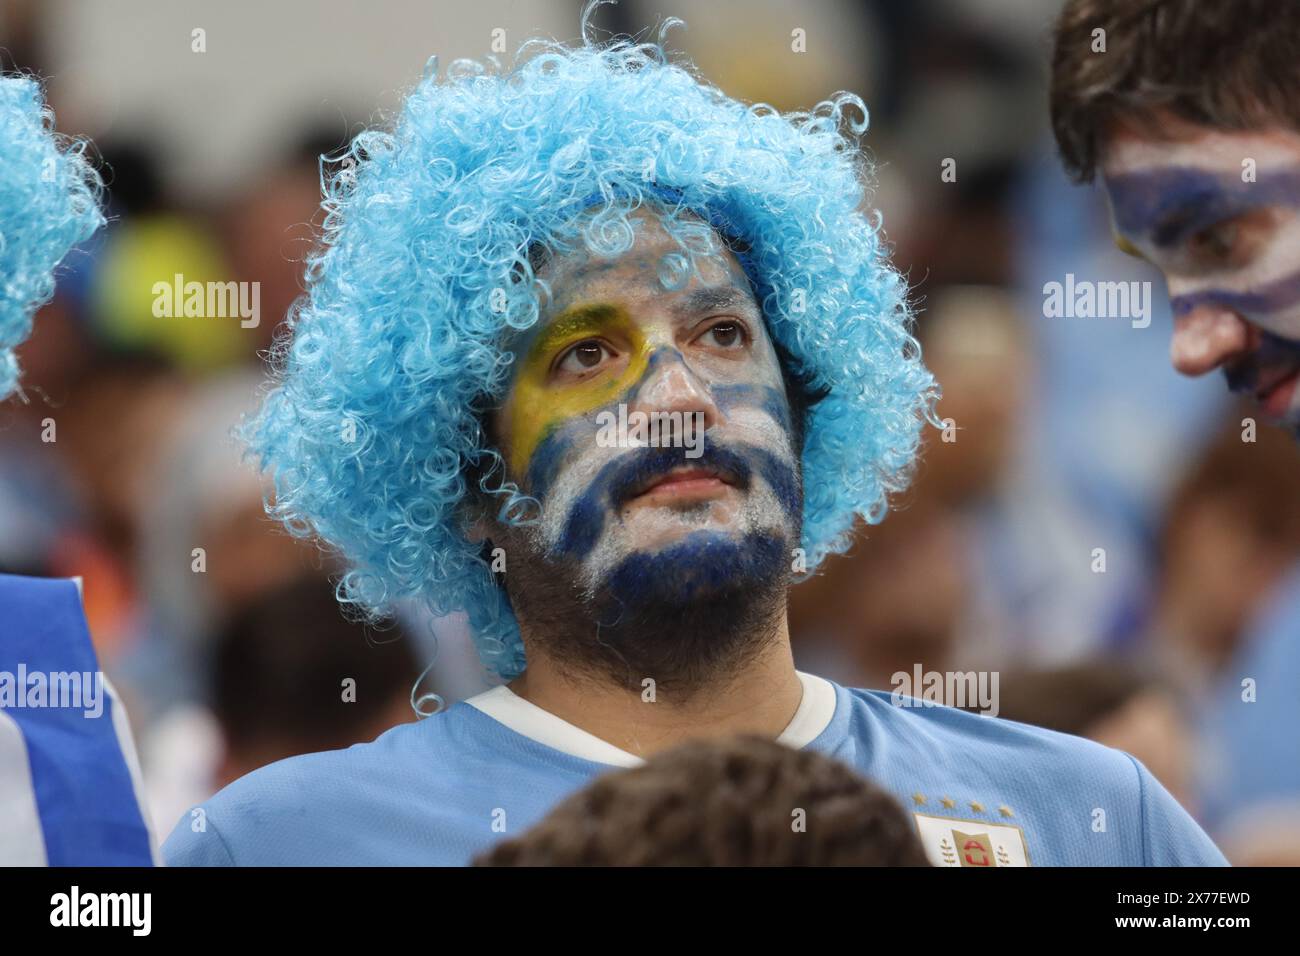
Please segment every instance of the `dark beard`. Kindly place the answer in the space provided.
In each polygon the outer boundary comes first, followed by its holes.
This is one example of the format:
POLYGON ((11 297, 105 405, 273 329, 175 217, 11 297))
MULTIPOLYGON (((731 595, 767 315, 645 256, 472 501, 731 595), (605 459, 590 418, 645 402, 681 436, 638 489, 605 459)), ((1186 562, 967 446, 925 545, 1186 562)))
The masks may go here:
POLYGON ((696 533, 655 555, 632 554, 609 575, 592 598, 579 587, 577 563, 548 559, 528 536, 513 529, 505 534, 506 553, 520 556, 509 564, 505 582, 511 605, 525 632, 530 654, 540 649, 565 673, 640 692, 646 678, 654 679, 656 694, 666 694, 676 703, 683 703, 702 690, 724 684, 777 638, 789 573, 790 544, 782 533, 748 534, 738 542, 713 533, 696 533))

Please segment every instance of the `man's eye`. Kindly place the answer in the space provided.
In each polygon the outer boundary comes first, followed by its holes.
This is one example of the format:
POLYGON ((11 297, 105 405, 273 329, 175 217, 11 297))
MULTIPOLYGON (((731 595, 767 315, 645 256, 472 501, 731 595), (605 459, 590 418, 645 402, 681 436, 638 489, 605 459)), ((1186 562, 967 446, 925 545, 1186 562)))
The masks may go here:
POLYGON ((728 349, 743 346, 745 339, 745 333, 740 323, 732 321, 724 321, 715 324, 705 331, 701 337, 701 341, 719 348, 728 349))
POLYGON ((1233 220, 1218 223, 1199 232, 1192 237, 1191 242, 1192 253, 1200 260, 1213 262, 1229 260, 1236 249, 1239 231, 1238 224, 1233 220))
POLYGON ((609 353, 609 349, 600 341, 592 339, 580 342, 569 348, 561 357, 556 365, 557 370, 573 374, 582 374, 598 367, 609 353))

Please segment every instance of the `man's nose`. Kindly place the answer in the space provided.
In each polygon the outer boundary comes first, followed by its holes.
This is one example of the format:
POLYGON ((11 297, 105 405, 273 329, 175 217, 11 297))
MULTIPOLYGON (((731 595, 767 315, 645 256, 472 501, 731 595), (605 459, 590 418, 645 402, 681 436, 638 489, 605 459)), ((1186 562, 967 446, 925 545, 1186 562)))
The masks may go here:
POLYGON ((1175 319, 1170 351, 1172 364, 1177 371, 1187 376, 1198 376, 1230 363, 1253 350, 1258 345, 1253 327, 1233 311, 1218 305, 1204 304, 1195 307, 1175 319))
POLYGON ((707 429, 726 419, 713 397, 709 385, 689 367, 683 356, 675 348, 663 347, 651 353, 646 371, 633 397, 631 411, 641 411, 649 414, 657 412, 681 412, 684 416, 697 413, 703 417, 702 428, 707 429))

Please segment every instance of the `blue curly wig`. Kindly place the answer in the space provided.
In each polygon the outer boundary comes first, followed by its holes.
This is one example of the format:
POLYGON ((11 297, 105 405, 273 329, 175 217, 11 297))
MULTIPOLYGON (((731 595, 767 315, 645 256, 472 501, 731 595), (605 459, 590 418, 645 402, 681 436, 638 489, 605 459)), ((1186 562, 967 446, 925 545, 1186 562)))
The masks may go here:
POLYGON ((6 397, 17 386, 19 369, 13 350, 31 333, 33 313, 54 295, 55 268, 73 246, 89 238, 104 221, 98 205, 100 178, 86 160, 84 141, 65 143, 53 131, 53 113, 45 107, 38 82, 25 76, 0 76, 0 398, 6 397))
POLYGON ((596 254, 617 256, 635 240, 628 215, 640 206, 662 207, 664 194, 744 240, 746 267, 772 336, 824 398, 809 410, 803 451, 804 507, 801 541, 809 574, 826 555, 847 549, 855 516, 883 519, 889 494, 905 486, 924 420, 934 421, 935 386, 912 336, 905 282, 888 264, 878 228, 863 212, 868 171, 856 142, 867 126, 862 100, 844 92, 809 112, 787 114, 733 100, 666 56, 661 28, 658 43, 592 42, 586 27, 593 3, 584 15, 583 45, 574 48, 535 39, 522 46, 513 70, 460 59, 439 83, 436 62, 406 99, 392 131, 360 134, 324 181, 324 244, 307 260, 307 293, 290 315, 291 338, 276 349, 277 379, 259 415, 245 424, 244 435, 277 489, 268 509, 296 535, 315 535, 347 558, 339 598, 376 619, 390 613, 396 599, 419 598, 435 613, 466 611, 483 662, 507 680, 524 670, 524 651, 509 603, 466 528, 471 474, 498 475, 495 487, 480 479, 481 490, 503 496, 503 515, 523 500, 486 435, 484 417, 505 395, 512 373, 504 334, 536 323, 545 282, 534 276, 529 251, 568 243, 579 212, 592 215, 581 238, 596 254))

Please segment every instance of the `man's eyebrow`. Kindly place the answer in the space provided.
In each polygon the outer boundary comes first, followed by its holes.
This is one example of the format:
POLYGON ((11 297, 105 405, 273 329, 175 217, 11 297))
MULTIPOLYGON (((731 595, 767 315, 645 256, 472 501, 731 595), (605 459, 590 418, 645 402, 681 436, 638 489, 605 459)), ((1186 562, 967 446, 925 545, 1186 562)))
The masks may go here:
POLYGON ((549 348, 575 335, 596 332, 611 324, 626 319, 626 313, 620 306, 610 303, 591 303, 567 308, 540 331, 530 347, 530 352, 549 348))
POLYGON ((738 304, 753 304, 749 292, 734 285, 718 285, 698 288, 688 293, 679 301, 673 305, 671 310, 676 318, 684 319, 709 311, 732 308, 738 304))
POLYGON ((1217 175, 1203 170, 1184 167, 1156 168, 1114 176, 1107 185, 1115 223, 1120 234, 1149 236, 1159 245, 1166 245, 1200 208, 1221 200, 1222 187, 1217 175))

